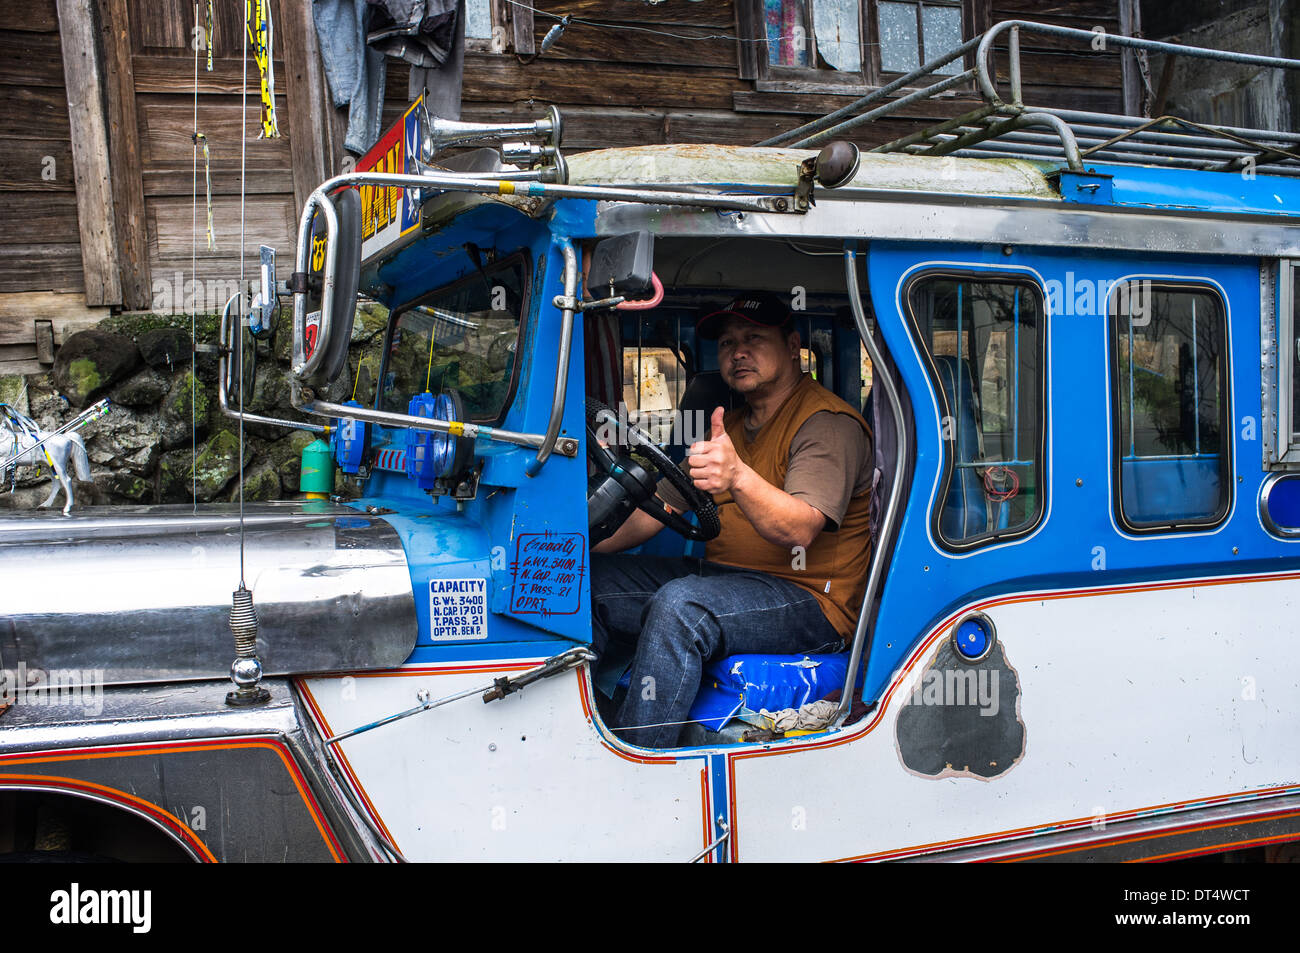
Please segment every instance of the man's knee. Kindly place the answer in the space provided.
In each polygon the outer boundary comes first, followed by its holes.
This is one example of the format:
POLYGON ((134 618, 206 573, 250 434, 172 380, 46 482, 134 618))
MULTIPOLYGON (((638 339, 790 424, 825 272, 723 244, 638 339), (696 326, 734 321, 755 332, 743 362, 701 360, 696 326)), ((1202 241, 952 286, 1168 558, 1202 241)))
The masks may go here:
POLYGON ((709 652, 717 629, 716 619, 711 608, 710 590, 715 580, 692 576, 677 579, 665 584, 647 605, 643 618, 643 639, 648 633, 666 647, 679 651, 691 648, 704 653, 709 652))

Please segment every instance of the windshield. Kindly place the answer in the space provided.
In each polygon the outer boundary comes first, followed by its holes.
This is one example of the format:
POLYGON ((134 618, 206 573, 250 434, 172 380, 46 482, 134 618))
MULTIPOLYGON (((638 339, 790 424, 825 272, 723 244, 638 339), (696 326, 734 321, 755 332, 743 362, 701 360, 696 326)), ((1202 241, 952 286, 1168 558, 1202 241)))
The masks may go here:
POLYGON ((508 405, 516 376, 520 327, 526 295, 528 275, 526 255, 520 254, 414 301, 399 315, 391 335, 378 409, 405 414, 412 396, 454 390, 460 393, 468 420, 478 422, 498 421, 508 405))

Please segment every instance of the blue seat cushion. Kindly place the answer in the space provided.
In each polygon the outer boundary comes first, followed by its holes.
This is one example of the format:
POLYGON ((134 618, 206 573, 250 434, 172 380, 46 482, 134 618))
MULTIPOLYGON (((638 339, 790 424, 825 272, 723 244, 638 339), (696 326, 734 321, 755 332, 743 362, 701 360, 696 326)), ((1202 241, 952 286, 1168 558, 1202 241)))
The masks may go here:
POLYGON ((743 710, 755 712, 765 709, 773 712, 806 704, 823 698, 844 685, 849 657, 847 653, 821 655, 736 655, 722 658, 706 664, 703 682, 688 716, 715 732, 743 710))

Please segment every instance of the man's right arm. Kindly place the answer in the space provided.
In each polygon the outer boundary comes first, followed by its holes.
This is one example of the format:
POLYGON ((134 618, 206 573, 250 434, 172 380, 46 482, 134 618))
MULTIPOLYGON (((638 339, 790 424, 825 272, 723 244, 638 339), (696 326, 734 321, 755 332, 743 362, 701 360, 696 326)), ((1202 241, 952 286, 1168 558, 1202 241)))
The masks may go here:
POLYGON ((663 524, 652 516, 637 508, 615 533, 592 548, 594 553, 616 553, 637 546, 653 537, 663 528, 663 524))

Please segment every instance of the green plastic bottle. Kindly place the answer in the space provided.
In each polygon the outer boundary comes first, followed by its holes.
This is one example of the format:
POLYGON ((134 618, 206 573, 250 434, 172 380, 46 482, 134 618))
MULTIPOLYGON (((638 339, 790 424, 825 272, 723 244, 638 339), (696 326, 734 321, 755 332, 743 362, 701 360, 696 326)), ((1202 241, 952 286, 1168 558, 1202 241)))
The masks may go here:
POLYGON ((329 444, 317 438, 304 448, 301 455, 300 490, 309 499, 326 500, 334 485, 334 464, 333 457, 329 444))

